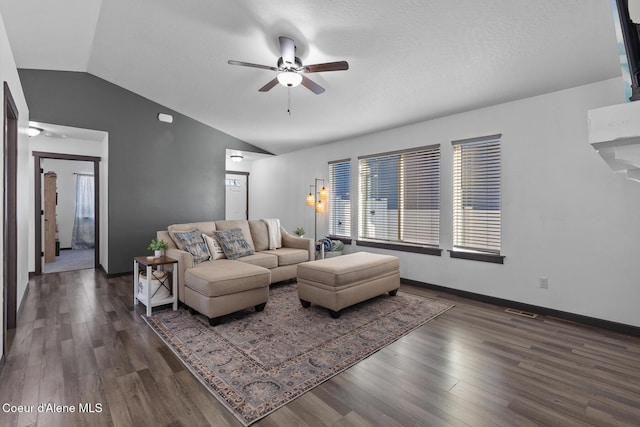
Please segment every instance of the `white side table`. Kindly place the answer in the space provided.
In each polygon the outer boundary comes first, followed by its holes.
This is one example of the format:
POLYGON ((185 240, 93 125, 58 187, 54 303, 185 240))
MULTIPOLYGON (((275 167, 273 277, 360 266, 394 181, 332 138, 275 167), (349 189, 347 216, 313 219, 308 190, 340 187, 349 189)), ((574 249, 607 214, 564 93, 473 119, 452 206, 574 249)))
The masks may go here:
POLYGON ((178 279, 177 270, 177 260, 166 256, 154 257, 139 256, 134 258, 133 292, 134 294, 134 308, 140 302, 146 306, 146 312, 147 316, 151 316, 153 307, 168 304, 173 304, 173 311, 177 310, 178 303, 177 292, 177 283, 178 279), (153 299, 151 293, 151 280, 159 280, 164 286, 166 280, 170 277, 172 277, 171 283, 172 287, 171 295, 167 298, 153 299), (146 268, 146 295, 138 295, 138 288, 139 274, 141 267, 146 268), (172 265, 172 276, 167 275, 164 277, 155 274, 160 266, 172 265))

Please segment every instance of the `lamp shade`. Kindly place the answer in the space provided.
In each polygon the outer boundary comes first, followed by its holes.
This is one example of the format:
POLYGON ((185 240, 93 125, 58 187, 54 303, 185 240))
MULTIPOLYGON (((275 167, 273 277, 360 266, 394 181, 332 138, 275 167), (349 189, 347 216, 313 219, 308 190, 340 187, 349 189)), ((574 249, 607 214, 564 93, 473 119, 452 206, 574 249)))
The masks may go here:
POLYGON ((325 200, 325 201, 328 200, 328 190, 323 184, 323 186, 320 190, 320 199, 325 200))
POLYGON ((323 213, 324 211, 325 202, 324 204, 321 198, 316 202, 316 206, 315 209, 316 213, 323 213))
POLYGON ((312 193, 309 193, 306 197, 306 205, 309 206, 313 206, 314 204, 314 197, 312 193))
POLYGON ((282 85, 288 87, 295 87, 299 85, 302 81, 302 76, 294 71, 282 71, 277 76, 278 82, 282 85))

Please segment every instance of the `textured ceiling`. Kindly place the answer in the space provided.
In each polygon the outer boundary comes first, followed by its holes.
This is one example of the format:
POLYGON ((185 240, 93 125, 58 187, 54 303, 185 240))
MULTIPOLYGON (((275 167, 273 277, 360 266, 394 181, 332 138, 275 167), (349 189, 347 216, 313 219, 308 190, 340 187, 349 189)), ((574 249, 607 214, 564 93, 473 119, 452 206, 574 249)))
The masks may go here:
POLYGON ((86 71, 276 154, 400 125, 620 76, 620 69, 610 0, 404 0, 396 2, 385 0, 272 0, 268 1, 138 0, 32 0, 28 1, 0 0, 0 10, 18 66, 22 68, 86 71), (301 86, 289 90, 279 85, 265 94, 257 90, 276 75, 272 71, 227 65, 229 59, 275 66, 278 55, 278 36, 284 35, 296 40, 297 54, 305 64, 348 60, 350 70, 307 75, 328 90, 319 96, 301 86), (292 115, 286 114, 290 90, 292 115))

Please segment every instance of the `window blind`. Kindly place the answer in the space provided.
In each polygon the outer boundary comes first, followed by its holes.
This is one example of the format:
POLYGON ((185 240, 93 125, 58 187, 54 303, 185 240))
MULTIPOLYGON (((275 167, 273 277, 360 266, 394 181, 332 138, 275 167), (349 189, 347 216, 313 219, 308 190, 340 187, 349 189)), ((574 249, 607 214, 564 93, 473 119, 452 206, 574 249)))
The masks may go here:
POLYGON ((359 238, 394 243, 433 246, 439 246, 440 200, 440 146, 435 146, 369 156, 359 158, 359 238))
POLYGON ((350 160, 341 160, 329 162, 329 234, 333 236, 344 237, 351 237, 351 202, 350 198, 351 176, 350 160))
POLYGON ((464 249, 499 254, 501 247, 501 163, 500 142, 501 134, 453 142, 454 174, 453 186, 454 220, 453 241, 454 249, 464 249))

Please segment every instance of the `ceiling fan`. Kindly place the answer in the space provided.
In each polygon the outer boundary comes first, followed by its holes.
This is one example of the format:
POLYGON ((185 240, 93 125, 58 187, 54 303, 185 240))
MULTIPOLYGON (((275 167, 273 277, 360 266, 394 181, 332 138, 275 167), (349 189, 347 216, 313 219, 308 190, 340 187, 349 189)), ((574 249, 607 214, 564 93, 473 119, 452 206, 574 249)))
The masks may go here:
POLYGON ((321 94, 326 90, 322 87, 302 74, 331 71, 348 70, 349 66, 347 61, 341 61, 309 65, 303 65, 301 59, 295 56, 296 47, 292 38, 280 36, 279 40, 281 56, 277 61, 277 67, 269 66, 233 60, 229 60, 228 64, 271 70, 278 72, 277 76, 258 90, 261 92, 266 92, 270 90, 279 83, 286 87, 294 87, 301 84, 316 94, 321 94))

